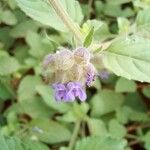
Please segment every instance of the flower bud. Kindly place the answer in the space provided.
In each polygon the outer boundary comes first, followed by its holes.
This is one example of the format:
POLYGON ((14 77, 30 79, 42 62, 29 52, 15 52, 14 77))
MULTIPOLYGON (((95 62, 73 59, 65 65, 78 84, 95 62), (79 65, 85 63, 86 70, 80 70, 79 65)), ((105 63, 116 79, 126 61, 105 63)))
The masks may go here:
POLYGON ((46 55, 43 62, 42 67, 43 65, 43 72, 45 69, 48 70, 50 72, 54 72, 55 68, 55 54, 48 54, 50 55, 46 55))
POLYGON ((67 70, 73 66, 74 62, 73 53, 69 50, 66 49, 59 51, 56 53, 56 57, 55 64, 57 69, 60 70, 67 70))
POLYGON ((82 78, 83 74, 83 67, 79 65, 75 65, 68 71, 68 75, 67 75, 69 80, 72 81, 78 81, 82 78))
POLYGON ((78 64, 84 65, 87 64, 90 60, 90 54, 89 50, 83 47, 81 47, 77 48, 74 52, 74 56, 75 60, 78 64))
POLYGON ((86 83, 89 87, 91 84, 95 79, 96 71, 94 66, 90 63, 89 64, 87 67, 86 81, 86 83))

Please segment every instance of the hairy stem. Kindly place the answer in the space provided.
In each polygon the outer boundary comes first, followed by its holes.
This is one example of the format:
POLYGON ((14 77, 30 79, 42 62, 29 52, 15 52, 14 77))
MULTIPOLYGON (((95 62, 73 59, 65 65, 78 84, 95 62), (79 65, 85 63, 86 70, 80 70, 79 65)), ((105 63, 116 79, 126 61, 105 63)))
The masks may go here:
POLYGON ((73 21, 64 9, 62 5, 59 0, 49 0, 50 3, 56 12, 57 14, 66 26, 74 35, 81 44, 83 40, 83 36, 80 30, 80 29, 73 21))
POLYGON ((75 125, 73 133, 68 147, 69 150, 73 150, 74 144, 75 146, 76 138, 77 138, 80 127, 81 121, 77 121, 75 125))

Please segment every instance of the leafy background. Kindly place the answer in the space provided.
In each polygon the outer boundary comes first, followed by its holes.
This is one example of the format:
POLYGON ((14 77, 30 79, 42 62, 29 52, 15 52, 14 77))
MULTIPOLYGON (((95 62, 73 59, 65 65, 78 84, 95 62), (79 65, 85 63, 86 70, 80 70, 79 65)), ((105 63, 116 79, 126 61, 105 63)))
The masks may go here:
POLYGON ((121 35, 121 38, 117 38, 109 48, 103 53, 107 55, 104 60, 104 63, 110 70, 123 77, 117 76, 110 72, 109 79, 97 79, 93 87, 87 89, 88 97, 86 103, 58 103, 54 101, 52 89, 44 83, 41 74, 41 63, 45 55, 49 53, 54 53, 59 46, 64 46, 70 48, 74 48, 73 38, 64 25, 44 1, 39 1, 35 6, 33 0, 16 0, 1 0, 0 3, 0 113, 0 150, 66 150, 74 129, 74 125, 80 118, 82 120, 74 150, 128 150, 133 149, 150 150, 150 85, 145 82, 137 82, 127 79, 132 79, 149 82, 150 68, 150 4, 149 0, 82 0, 78 1, 70 0, 61 0, 62 4, 76 23, 82 24, 82 32, 87 34, 91 25, 94 26, 94 30, 93 37, 94 41, 104 42, 121 35), (139 67, 135 68, 129 56, 136 58, 135 62, 139 67), (121 66, 119 70, 115 62, 116 58, 121 66), (110 52, 116 52, 115 58, 110 52), (140 54, 136 52, 142 50, 140 54), (123 55, 128 56, 124 59, 123 55), (121 53, 122 57, 118 57, 121 53), (17 2, 21 8, 18 7, 17 2))

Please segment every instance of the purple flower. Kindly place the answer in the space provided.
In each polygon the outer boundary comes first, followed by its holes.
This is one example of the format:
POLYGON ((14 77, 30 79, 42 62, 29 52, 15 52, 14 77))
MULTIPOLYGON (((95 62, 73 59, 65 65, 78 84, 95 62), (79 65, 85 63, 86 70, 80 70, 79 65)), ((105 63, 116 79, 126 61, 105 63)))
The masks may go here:
POLYGON ((95 70, 94 66, 90 64, 88 67, 86 79, 86 85, 88 86, 92 85, 91 84, 95 79, 95 70))
POLYGON ((76 97, 80 99, 81 101, 85 101, 87 97, 87 96, 81 84, 82 83, 76 82, 69 82, 67 85, 68 91, 66 97, 67 101, 68 100, 74 101, 76 97))
POLYGON ((58 83, 53 84, 53 87, 55 91, 55 97, 56 101, 64 101, 66 102, 73 101, 77 98, 78 98, 82 101, 85 101, 87 97, 85 91, 82 86, 81 83, 77 82, 70 82, 66 84, 58 83))
POLYGON ((64 84, 60 83, 55 83, 54 85, 53 83, 53 87, 55 91, 55 97, 56 101, 61 101, 61 100, 65 99, 66 94, 67 90, 64 84))

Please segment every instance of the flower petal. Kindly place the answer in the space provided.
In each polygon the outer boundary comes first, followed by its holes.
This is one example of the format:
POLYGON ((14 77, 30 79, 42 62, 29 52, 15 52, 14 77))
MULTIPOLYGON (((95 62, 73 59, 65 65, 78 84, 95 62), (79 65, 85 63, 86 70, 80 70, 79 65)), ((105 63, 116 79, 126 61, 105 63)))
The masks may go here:
POLYGON ((79 90, 79 95, 78 96, 81 101, 85 101, 87 98, 87 96, 84 90, 82 89, 79 90))

